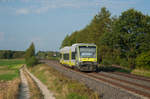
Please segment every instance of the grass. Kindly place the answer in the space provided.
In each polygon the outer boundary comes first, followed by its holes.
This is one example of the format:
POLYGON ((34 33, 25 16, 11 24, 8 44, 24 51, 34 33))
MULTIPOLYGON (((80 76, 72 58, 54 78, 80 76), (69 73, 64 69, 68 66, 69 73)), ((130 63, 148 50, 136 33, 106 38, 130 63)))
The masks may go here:
POLYGON ((12 80, 17 77, 18 77, 18 73, 13 73, 15 74, 4 74, 0 75, 0 80, 6 80, 4 81, 12 80))
POLYGON ((132 70, 123 68, 119 68, 111 66, 99 66, 99 71, 112 72, 120 72, 127 73, 131 73, 132 70))
POLYGON ((130 73, 143 76, 148 77, 150 77, 150 71, 149 70, 139 69, 135 69, 130 73))
POLYGON ((86 96, 82 96, 75 93, 69 93, 66 98, 67 99, 87 99, 87 97, 86 96))
POLYGON ((23 59, 0 59, 0 66, 14 66, 18 65, 25 64, 25 60, 23 59))
POLYGON ((0 80, 8 81, 9 80, 13 80, 15 78, 19 77, 19 69, 22 65, 23 64, 26 62, 22 59, 11 59, 7 60, 9 59, 6 60, 2 59, 4 60, 0 60, 0 80))
POLYGON ((19 60, 21 59, 10 59, 12 60, 5 59, 7 60, 3 59, 0 59, 0 99, 16 99, 18 95, 18 89, 20 81, 19 76, 19 69, 22 65, 23 64, 25 63, 23 59, 19 60))
POLYGON ((59 72, 52 68, 44 64, 40 64, 40 65, 35 66, 32 68, 30 68, 30 71, 48 87, 54 94, 56 98, 57 99, 99 99, 98 94, 95 92, 94 92, 85 86, 85 85, 74 80, 72 80, 64 76, 59 72))
POLYGON ((21 79, 18 78, 14 79, 10 81, 0 82, 0 99, 17 99, 18 95, 19 86, 20 80, 21 79))
POLYGON ((125 68, 120 68, 109 66, 99 66, 99 71, 112 72, 121 72, 130 74, 134 74, 147 77, 150 77, 150 70, 147 70, 140 68, 133 69, 133 70, 125 68))

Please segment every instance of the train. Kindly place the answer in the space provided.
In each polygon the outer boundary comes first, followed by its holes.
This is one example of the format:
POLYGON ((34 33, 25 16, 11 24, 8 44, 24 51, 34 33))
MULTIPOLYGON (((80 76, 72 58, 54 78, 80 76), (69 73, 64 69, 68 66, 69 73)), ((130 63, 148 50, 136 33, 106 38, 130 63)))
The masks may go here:
POLYGON ((72 68, 75 68, 81 71, 96 71, 98 66, 97 61, 97 46, 95 44, 81 43, 77 43, 75 44, 71 45, 73 46, 67 46, 63 48, 60 49, 60 63, 64 65, 68 66, 72 68))

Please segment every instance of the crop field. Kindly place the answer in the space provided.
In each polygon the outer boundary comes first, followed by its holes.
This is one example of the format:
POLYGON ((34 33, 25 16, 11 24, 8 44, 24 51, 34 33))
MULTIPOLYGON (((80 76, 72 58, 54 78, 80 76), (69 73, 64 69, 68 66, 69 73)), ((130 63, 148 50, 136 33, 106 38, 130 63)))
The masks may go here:
POLYGON ((0 99, 16 99, 18 93, 18 89, 20 81, 19 76, 19 69, 21 68, 22 64, 26 63, 23 61, 25 60, 19 59, 12 59, 10 60, 0 60, 0 99))
POLYGON ((19 69, 22 65, 23 64, 25 63, 24 60, 18 60, 20 59, 16 60, 18 59, 15 59, 11 60, 0 60, 0 80, 7 80, 5 81, 10 80, 12 80, 17 77, 19 77, 19 69))
POLYGON ((0 59, 0 66, 11 66, 23 64, 25 63, 25 60, 23 59, 0 59))

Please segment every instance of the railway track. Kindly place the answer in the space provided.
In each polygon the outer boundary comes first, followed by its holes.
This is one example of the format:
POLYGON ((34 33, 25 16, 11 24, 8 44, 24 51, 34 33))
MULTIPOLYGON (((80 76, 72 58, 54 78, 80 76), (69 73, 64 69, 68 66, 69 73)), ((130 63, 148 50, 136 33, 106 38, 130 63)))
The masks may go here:
POLYGON ((114 74, 120 75, 131 78, 139 80, 146 81, 150 83, 150 78, 148 77, 141 76, 133 74, 130 74, 118 72, 111 72, 114 74))
MULTIPOLYGON (((80 72, 76 70, 73 70, 69 68, 67 68, 61 65, 56 61, 43 61, 50 65, 59 70, 60 66, 61 68, 65 68, 65 72, 75 72, 83 76, 88 78, 86 79, 89 79, 89 83, 91 84, 87 84, 88 82, 82 81, 85 83, 91 87, 93 83, 97 84, 97 87, 98 88, 91 88, 96 90, 97 91, 101 90, 103 93, 107 95, 108 93, 109 88, 111 90, 115 90, 110 93, 111 96, 114 95, 118 94, 118 96, 115 96, 115 98, 110 98, 113 99, 120 99, 121 97, 119 96, 122 96, 122 98, 123 99, 123 96, 125 97, 127 97, 122 94, 128 93, 130 94, 128 98, 124 98, 125 99, 150 99, 150 82, 149 78, 140 76, 127 74, 116 72, 106 72, 90 73, 80 72), (135 98, 131 98, 130 95, 138 96, 135 98), (99 89, 99 86, 104 88, 100 89, 99 89), (103 90, 107 89, 107 92, 103 91, 103 90), (126 93, 122 93, 122 91, 124 92, 126 93), (105 87, 107 86, 108 88, 105 87), (98 84, 96 83, 100 83, 98 84), (116 90, 117 88, 117 92, 116 90), (101 86, 102 85, 104 86, 101 86), (118 93, 119 91, 119 94, 118 93)), ((101 98, 104 99, 108 99, 108 97, 106 98, 105 96, 101 98)), ((81 78, 79 79, 83 79, 85 78, 81 78)), ((64 71, 62 70, 61 70, 62 72, 64 71)), ((71 76, 70 74, 69 76, 71 76)), ((76 79, 78 79, 77 77, 76 79)))
POLYGON ((106 75, 102 73, 97 73, 99 74, 95 73, 92 73, 88 74, 88 75, 93 77, 99 80, 101 80, 105 82, 109 83, 117 87, 119 87, 131 92, 141 95, 145 97, 150 98, 150 87, 146 86, 142 84, 139 84, 134 82, 134 83, 127 80, 124 80, 110 76, 106 75))
MULTIPOLYGON (((89 76, 94 78, 100 81, 103 81, 108 83, 114 86, 127 90, 129 93, 129 91, 136 94, 143 96, 144 99, 144 97, 150 99, 150 87, 150 83, 148 77, 146 80, 145 77, 142 79, 140 75, 139 78, 137 75, 133 75, 121 73, 118 72, 114 73, 113 74, 116 74, 116 77, 111 76, 111 74, 112 76, 112 71, 111 73, 107 73, 101 72, 103 73, 99 72, 101 73, 86 73, 80 72, 81 73, 82 73, 89 76), (125 76, 129 78, 130 80, 132 77, 132 80, 136 80, 134 79, 141 81, 142 83, 144 78, 144 81, 146 81, 147 85, 149 85, 149 86, 147 86, 143 84, 145 83, 138 84, 140 83, 129 81, 126 79, 122 80, 124 79, 120 79, 120 76, 125 76)), ((78 72, 80 71, 74 70, 77 72, 78 72)))

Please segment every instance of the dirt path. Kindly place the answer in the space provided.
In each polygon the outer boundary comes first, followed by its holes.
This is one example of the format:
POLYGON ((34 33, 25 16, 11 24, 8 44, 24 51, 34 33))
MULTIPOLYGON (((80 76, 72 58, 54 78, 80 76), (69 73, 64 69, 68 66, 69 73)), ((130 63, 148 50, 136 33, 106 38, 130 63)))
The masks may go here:
POLYGON ((54 97, 52 92, 49 91, 46 85, 45 85, 38 79, 32 74, 26 69, 28 68, 25 68, 25 71, 29 74, 27 75, 31 75, 30 76, 35 82, 41 91, 44 97, 44 99, 55 99, 55 97, 54 97))
POLYGON ((21 68, 20 71, 21 83, 20 90, 19 99, 29 99, 30 97, 30 95, 28 83, 26 78, 23 72, 23 68, 21 68))
MULTIPOLYGON (((41 95, 37 98, 41 99, 40 97, 44 98, 43 97, 45 98, 43 99, 55 99, 55 96, 54 98, 53 93, 48 90, 47 86, 46 86, 38 79, 32 74, 31 74, 25 66, 23 66, 20 70, 21 81, 21 85, 19 99, 29 99, 31 98, 36 99, 32 97, 30 97, 34 94, 32 93, 31 93, 29 89, 33 89, 34 87, 38 87, 42 95, 39 94, 39 91, 38 94, 39 95, 41 95), (28 88, 32 86, 28 84, 32 84, 30 83, 34 84, 35 82, 35 85, 30 88, 28 88)), ((36 93, 37 95, 37 92, 33 93, 35 94, 36 93)))
POLYGON ((40 90, 36 84, 30 76, 24 71, 24 73, 27 79, 29 87, 30 93, 30 99, 44 99, 44 98, 40 90))

